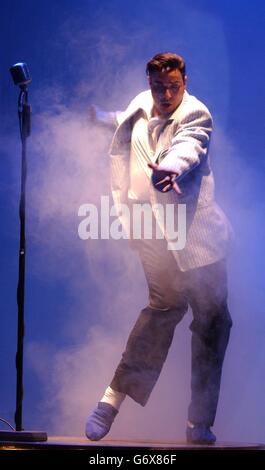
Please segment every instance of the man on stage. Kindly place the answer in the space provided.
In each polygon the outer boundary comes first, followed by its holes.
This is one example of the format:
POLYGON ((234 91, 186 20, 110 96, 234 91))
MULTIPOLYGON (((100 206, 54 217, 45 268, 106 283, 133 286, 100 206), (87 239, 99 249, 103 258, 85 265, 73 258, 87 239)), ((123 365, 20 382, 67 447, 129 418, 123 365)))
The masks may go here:
POLYGON ((116 205, 125 204, 132 208, 134 203, 149 203, 153 210, 153 224, 159 224, 162 235, 159 239, 154 234, 152 239, 131 240, 131 244, 140 256, 149 290, 149 303, 141 312, 131 332, 124 352, 110 384, 97 406, 88 417, 86 428, 86 436, 92 440, 99 440, 107 434, 127 394, 144 407, 160 374, 173 338, 175 328, 190 307, 194 316, 190 327, 192 334, 191 400, 188 410, 186 433, 187 443, 213 444, 216 438, 211 429, 214 423, 219 396, 222 367, 232 323, 227 305, 226 253, 231 231, 229 223, 214 199, 214 180, 208 157, 209 142, 212 130, 212 118, 206 106, 186 91, 187 78, 184 59, 175 53, 157 53, 147 64, 146 70, 150 88, 136 96, 129 105, 126 111, 117 115, 117 127, 111 146, 111 165, 113 198, 116 205), (172 203, 177 214, 179 204, 184 204, 186 209, 186 242, 184 247, 175 249, 167 229, 163 224, 156 208, 158 204, 163 208, 172 203))

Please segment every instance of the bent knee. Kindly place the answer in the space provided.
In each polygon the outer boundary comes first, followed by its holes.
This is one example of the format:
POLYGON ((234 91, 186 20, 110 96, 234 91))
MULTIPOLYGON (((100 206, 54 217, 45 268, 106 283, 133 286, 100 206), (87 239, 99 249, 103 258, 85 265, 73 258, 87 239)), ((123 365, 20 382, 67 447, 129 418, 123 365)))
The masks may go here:
POLYGON ((150 302, 147 307, 153 310, 160 311, 166 311, 164 312, 173 311, 177 311, 183 315, 187 312, 188 308, 188 304, 185 302, 161 302, 150 300, 150 302))

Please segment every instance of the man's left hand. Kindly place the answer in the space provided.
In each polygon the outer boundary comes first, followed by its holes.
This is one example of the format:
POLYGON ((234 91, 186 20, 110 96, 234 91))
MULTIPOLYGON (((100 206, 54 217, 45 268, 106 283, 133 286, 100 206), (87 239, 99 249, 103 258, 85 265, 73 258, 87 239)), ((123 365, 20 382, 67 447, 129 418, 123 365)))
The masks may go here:
POLYGON ((152 179, 153 183, 157 190, 161 191, 162 192, 167 192, 173 189, 177 194, 181 194, 181 191, 178 184, 177 185, 176 180, 177 174, 173 172, 164 170, 157 164, 155 163, 148 163, 148 165, 153 171, 152 179))

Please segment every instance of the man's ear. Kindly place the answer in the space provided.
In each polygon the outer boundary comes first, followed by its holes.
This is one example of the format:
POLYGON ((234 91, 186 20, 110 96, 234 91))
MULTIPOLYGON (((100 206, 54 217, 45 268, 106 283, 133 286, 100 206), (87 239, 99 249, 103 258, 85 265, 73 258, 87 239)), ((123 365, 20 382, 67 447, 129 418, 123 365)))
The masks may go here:
POLYGON ((184 86, 186 89, 187 83, 188 76, 186 74, 184 77, 184 86))

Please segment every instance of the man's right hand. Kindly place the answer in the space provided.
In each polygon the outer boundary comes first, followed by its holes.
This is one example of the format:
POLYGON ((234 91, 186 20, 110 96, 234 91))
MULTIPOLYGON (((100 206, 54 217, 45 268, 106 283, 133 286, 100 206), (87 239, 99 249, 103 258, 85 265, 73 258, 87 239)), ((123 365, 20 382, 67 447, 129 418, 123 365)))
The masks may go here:
POLYGON ((91 104, 88 109, 88 117, 91 123, 102 125, 109 127, 114 127, 114 129, 117 125, 116 113, 115 112, 103 111, 101 108, 94 104, 91 104))

